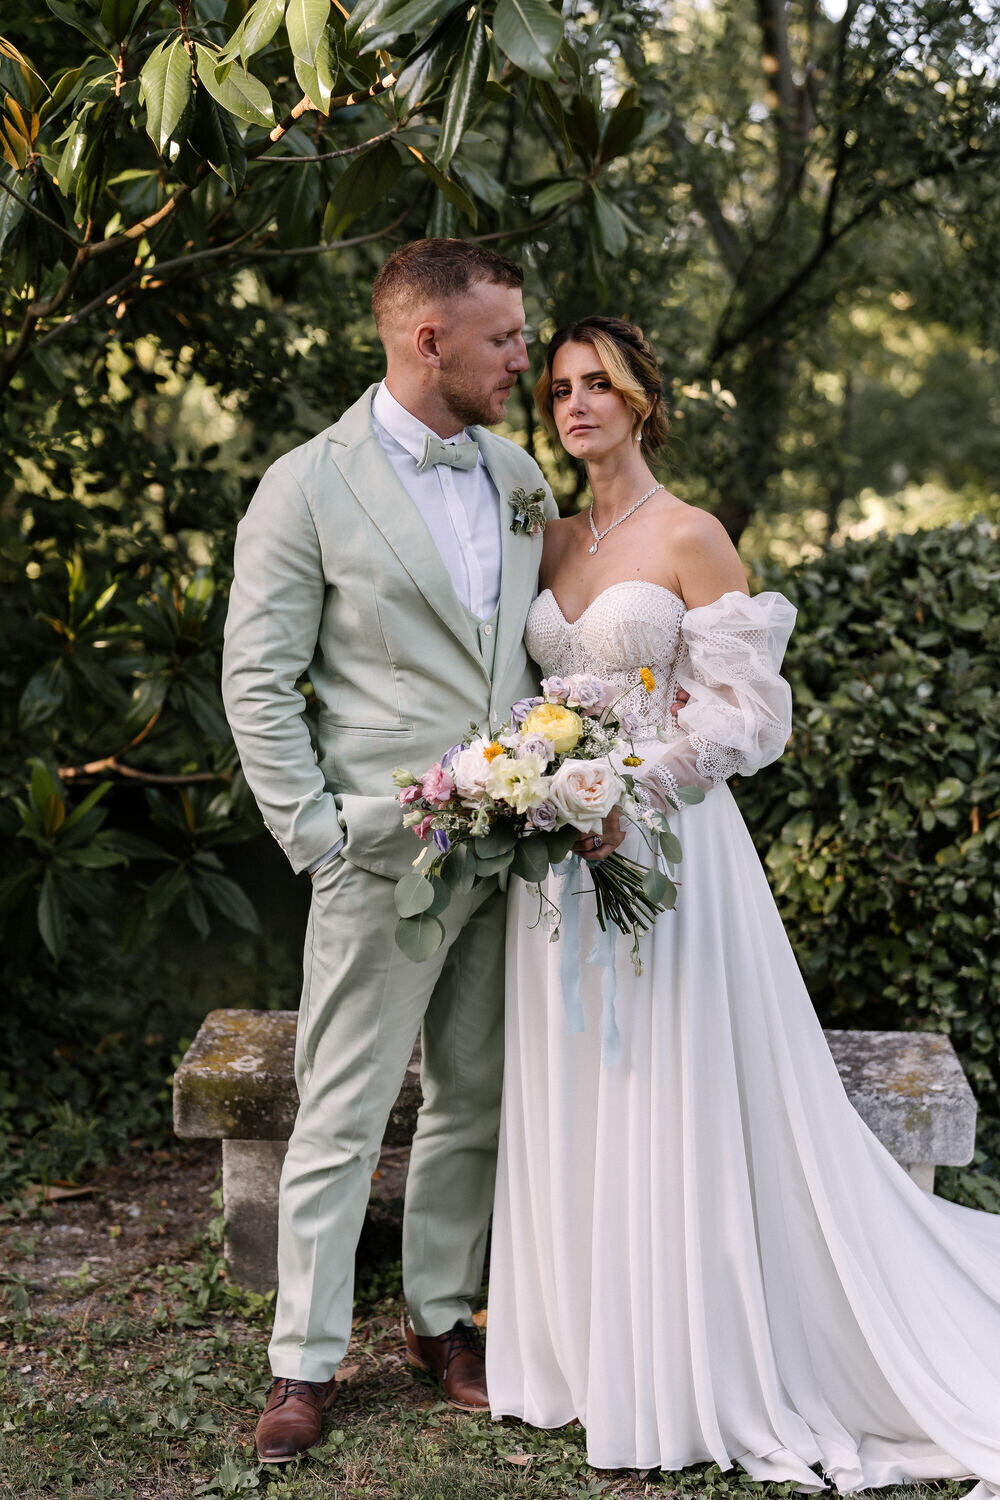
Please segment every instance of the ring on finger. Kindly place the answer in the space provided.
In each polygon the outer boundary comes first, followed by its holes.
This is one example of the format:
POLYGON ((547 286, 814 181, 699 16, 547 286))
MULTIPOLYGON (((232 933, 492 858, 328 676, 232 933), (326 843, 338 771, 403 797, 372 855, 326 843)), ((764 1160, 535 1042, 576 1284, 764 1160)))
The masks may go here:
POLYGON ((592 851, 595 851, 601 847, 603 843, 603 839, 597 835, 591 837, 591 847, 592 851))

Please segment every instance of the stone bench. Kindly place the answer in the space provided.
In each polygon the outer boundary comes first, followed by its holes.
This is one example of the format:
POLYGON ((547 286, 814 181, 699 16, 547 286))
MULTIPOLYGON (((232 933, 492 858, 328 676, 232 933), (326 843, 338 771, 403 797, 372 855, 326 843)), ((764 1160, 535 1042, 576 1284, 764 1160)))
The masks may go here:
MULTIPOLYGON (((232 1277, 259 1292, 275 1286, 278 1178, 298 1105, 293 1070, 296 1012, 223 1009, 209 1013, 173 1078, 174 1129, 179 1136, 222 1140, 223 1202, 227 1224, 225 1252, 232 1277)), ((871 1129, 922 1188, 932 1191, 936 1165, 965 1165, 973 1156, 977 1105, 949 1038, 937 1033, 829 1031, 825 1034, 851 1102, 871 1129)), ((417 1048, 389 1120, 358 1260, 372 1262, 398 1252, 399 1216, 410 1143, 421 1098, 417 1048)))

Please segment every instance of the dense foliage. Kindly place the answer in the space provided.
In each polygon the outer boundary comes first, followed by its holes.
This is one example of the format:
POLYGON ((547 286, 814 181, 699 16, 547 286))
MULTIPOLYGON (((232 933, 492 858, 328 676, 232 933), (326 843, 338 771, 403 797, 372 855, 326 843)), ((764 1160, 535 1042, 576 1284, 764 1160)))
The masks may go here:
POLYGON ((1000 536, 986 522, 846 545, 787 575, 768 578, 798 606, 799 615, 785 664, 795 703, 793 740, 780 763, 738 787, 739 801, 763 858, 811 993, 828 1025, 941 1030, 950 1033, 980 1100, 995 1107, 999 1082, 997 1001, 1000 985, 1000 699, 1000 615, 1000 536))

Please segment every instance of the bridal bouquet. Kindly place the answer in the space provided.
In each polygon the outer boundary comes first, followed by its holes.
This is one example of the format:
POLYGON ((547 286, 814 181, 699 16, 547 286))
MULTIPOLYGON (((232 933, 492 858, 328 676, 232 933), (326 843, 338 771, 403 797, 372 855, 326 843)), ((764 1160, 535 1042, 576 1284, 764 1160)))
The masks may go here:
MULTIPOLYGON (((539 899, 539 917, 558 938, 560 913, 541 888, 550 867, 562 863, 580 835, 599 833, 608 814, 617 806, 654 834, 665 860, 674 864, 682 858, 679 841, 658 813, 640 810, 634 796, 634 779, 626 768, 642 764, 623 725, 613 712, 620 699, 598 678, 583 674, 543 680, 541 696, 519 700, 494 738, 486 739, 476 726, 420 776, 400 767, 393 774, 404 822, 426 845, 414 861, 414 870, 396 884, 395 901, 399 917, 395 942, 412 960, 426 960, 445 937, 440 917, 453 892, 468 893, 479 880, 509 869, 534 887, 539 899)), ((588 866, 595 888, 598 922, 604 931, 608 920, 633 939, 633 956, 638 956, 638 937, 661 912, 674 906, 677 888, 662 871, 637 864, 616 852, 588 866)), ((648 693, 656 686, 651 673, 644 667, 640 676, 648 693)), ((701 800, 702 793, 683 787, 684 801, 701 800)))

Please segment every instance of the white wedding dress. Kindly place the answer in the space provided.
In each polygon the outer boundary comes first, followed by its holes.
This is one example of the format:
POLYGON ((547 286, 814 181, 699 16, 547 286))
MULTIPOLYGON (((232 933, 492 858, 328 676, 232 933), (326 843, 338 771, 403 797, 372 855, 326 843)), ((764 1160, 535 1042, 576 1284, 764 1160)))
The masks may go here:
MULTIPOLYGON (((624 938, 613 948, 596 927, 591 883, 579 861, 548 876, 548 893, 564 911, 563 939, 550 945, 528 886, 511 881, 507 958, 506 1066, 490 1279, 487 1374, 493 1412, 549 1429, 578 1419, 586 1429, 588 1461, 600 1468, 740 1464, 753 1478, 842 1491, 937 1478, 976 1478, 975 1500, 1000 1493, 1000 1218, 958 1206, 923 1191, 868 1130, 847 1099, 744 823, 723 777, 751 773, 780 754, 789 731, 790 691, 777 673, 796 611, 780 594, 729 595, 690 612, 667 588, 634 580, 607 588, 576 622, 567 622, 547 589, 535 601, 527 626, 528 649, 547 675, 587 671, 636 690, 619 707, 643 715, 648 727, 637 747, 651 791, 677 781, 711 787, 703 802, 671 816, 683 848, 678 903, 641 942, 643 973, 635 975, 624 938), (692 695, 675 724, 668 711, 679 683, 692 695), (658 685, 650 696, 638 684, 640 666, 651 667, 658 685)), ((649 862, 640 834, 633 828, 621 852, 649 862)))

